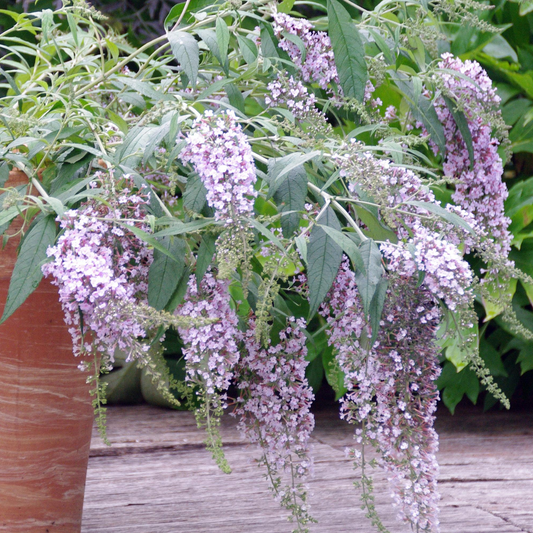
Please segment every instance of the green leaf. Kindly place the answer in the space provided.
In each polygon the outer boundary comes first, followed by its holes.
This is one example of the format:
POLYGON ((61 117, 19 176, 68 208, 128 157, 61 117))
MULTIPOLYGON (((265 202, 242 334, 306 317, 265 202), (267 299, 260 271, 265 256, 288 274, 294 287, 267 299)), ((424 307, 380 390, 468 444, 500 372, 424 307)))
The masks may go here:
POLYGON ((363 305, 364 313, 368 315, 370 309, 371 303, 383 273, 382 258, 378 245, 371 239, 367 239, 360 245, 359 249, 364 265, 364 269, 357 271, 355 278, 359 293, 361 297, 363 305))
POLYGON ((205 8, 211 8, 216 6, 221 3, 217 0, 192 0, 188 3, 184 2, 174 5, 165 19, 164 26, 166 27, 176 20, 180 17, 185 7, 187 7, 187 11, 182 20, 181 24, 191 24, 195 19, 194 14, 205 10, 205 8))
POLYGON ((484 52, 494 58, 500 59, 509 58, 514 62, 518 62, 518 57, 516 52, 503 36, 497 33, 492 39, 483 49, 483 53, 484 52))
POLYGON ((482 301, 485 311, 485 315, 484 322, 487 322, 501 314, 505 308, 506 302, 511 301, 516 291, 517 283, 517 279, 515 278, 504 280, 498 280, 497 284, 493 282, 484 285, 485 290, 487 290, 491 298, 488 300, 483 297, 482 301))
POLYGON ((390 240, 391 243, 396 243, 398 239, 396 235, 392 230, 388 228, 379 220, 378 216, 372 212, 372 208, 369 206, 357 206, 356 204, 355 209, 357 214, 361 221, 365 224, 368 229, 368 234, 376 240, 383 241, 390 240))
POLYGON ((16 217, 23 211, 27 209, 28 207, 12 206, 7 209, 0 211, 0 227, 8 223, 16 217))
POLYGON ((55 218, 52 214, 37 221, 30 229, 24 239, 11 277, 6 304, 0 322, 1 323, 14 313, 39 284, 42 278, 41 264, 47 259, 46 252, 49 246, 54 243, 56 235, 56 229, 55 218))
POLYGON ((479 353, 493 377, 499 376, 508 377, 508 374, 503 363, 501 355, 497 349, 483 336, 480 340, 479 353))
POLYGON ((124 139, 123 143, 116 148, 114 159, 117 165, 126 162, 131 167, 135 167, 141 158, 141 155, 150 143, 159 143, 169 129, 168 123, 161 126, 146 126, 142 127, 136 126, 131 129, 124 139))
MULTIPOLYGON (((78 161, 70 164, 66 163, 62 164, 51 184, 50 194, 55 194, 66 186, 80 174, 85 172, 87 169, 89 164, 94 158, 88 154, 78 161)), ((61 198, 63 202, 65 202, 65 198, 61 198)))
POLYGON ((379 332, 381 319, 385 302, 388 285, 388 281, 386 278, 382 278, 378 283, 371 302, 369 311, 372 334, 370 345, 371 347, 376 340, 379 332))
POLYGON ((472 138, 470 130, 468 124, 467 120, 463 112, 456 108, 454 102, 448 97, 443 95, 443 98, 448 108, 451 113, 465 143, 469 154, 470 162, 470 167, 472 170, 474 163, 474 152, 472 138))
POLYGON ((431 101, 423 95, 416 97, 413 84, 406 74, 400 71, 396 71, 397 78, 395 81, 396 84, 404 94, 415 119, 421 121, 428 131, 433 141, 439 149, 440 153, 444 156, 446 153, 446 141, 443 126, 438 117, 435 109, 431 101))
POLYGON ((154 251, 154 259, 149 271, 148 284, 148 304, 158 310, 164 309, 176 288, 185 268, 185 259, 186 247, 185 243, 182 239, 170 236, 160 238, 159 243, 168 251, 169 255, 164 254, 157 250, 154 251))
POLYGON ((386 61, 389 65, 395 64, 395 59, 390 47, 385 40, 380 34, 378 29, 376 28, 367 27, 367 30, 372 37, 373 37, 375 42, 383 54, 386 61))
POLYGON ((147 141, 145 147, 143 151, 143 157, 142 162, 144 166, 148 160, 152 155, 156 149, 162 142, 164 138, 168 133, 171 125, 170 122, 167 122, 155 128, 151 128, 149 139, 147 141))
POLYGON ((361 271, 364 274, 366 270, 362 255, 357 245, 347 236, 341 231, 323 225, 319 225, 343 250, 348 256, 357 270, 361 271))
POLYGON ((316 358, 311 361, 307 366, 305 370, 305 374, 308 384, 316 395, 322 383, 324 375, 324 370, 323 363, 321 358, 316 358))
POLYGON ((257 59, 258 55, 258 51, 257 47, 255 43, 249 39, 241 36, 237 34, 237 38, 241 54, 247 64, 253 64, 257 59))
POLYGON ((294 5, 295 1, 296 0, 283 0, 277 7, 277 11, 281 13, 285 13, 288 14, 292 9, 294 5))
POLYGON ((303 166, 298 166, 293 170, 285 181, 280 186, 274 194, 274 199, 280 208, 280 213, 287 213, 281 217, 281 225, 283 234, 286 238, 290 238, 299 227, 301 215, 297 212, 304 210, 307 193, 307 174, 303 166))
POLYGON ((66 14, 69 27, 71 33, 76 47, 79 47, 78 34, 77 30, 78 28, 76 23, 71 13, 67 11, 67 14, 66 14))
POLYGON ((519 354, 516 360, 517 363, 520 363, 521 375, 533 369, 533 343, 528 343, 526 347, 520 350, 519 354))
POLYGON ((6 161, 3 161, 0 165, 0 187, 4 187, 5 184, 9 178, 9 166, 6 161))
POLYGON ((519 12, 520 16, 523 16, 533 11, 533 0, 522 0, 520 3, 520 8, 519 12))
POLYGON ((199 46, 194 36, 188 33, 180 31, 174 31, 167 34, 167 35, 171 48, 173 54, 179 63, 187 77, 190 81, 193 88, 196 87, 199 64, 199 46))
POLYGON ((348 392, 345 386, 345 374, 340 369, 335 360, 335 355, 333 352, 332 347, 327 347, 322 353, 322 361, 327 381, 334 391, 335 393, 335 400, 337 401, 348 392))
POLYGON ((305 264, 306 262, 306 265, 308 261, 307 258, 307 242, 303 236, 300 235, 295 238, 295 243, 300 254, 305 264))
POLYGON ((213 83, 208 86, 201 94, 197 96, 197 102, 207 98, 207 97, 223 88, 228 84, 231 83, 231 79, 227 78, 224 78, 213 83))
POLYGON ((268 241, 272 242, 274 244, 285 254, 285 248, 282 243, 267 227, 257 220, 253 218, 247 218, 246 220, 256 228, 262 235, 266 237, 268 241))
POLYGON ((533 177, 518 183, 511 188, 508 197, 505 202, 505 214, 513 220, 508 230, 514 235, 526 227, 533 221, 533 177))
POLYGON ((195 174, 191 174, 188 179, 185 192, 183 196, 183 203, 185 207, 200 214, 206 203, 206 197, 207 191, 199 175, 195 174))
POLYGON ((327 0, 327 10, 329 21, 329 32, 340 83, 345 96, 355 98, 362 103, 364 96, 365 87, 368 77, 366 63, 364 57, 364 46, 358 31, 348 11, 336 0, 327 0))
POLYGON ((217 17, 216 22, 216 34, 217 40, 220 56, 221 61, 221 65, 225 65, 227 61, 228 57, 228 48, 230 37, 228 26, 222 17, 217 17))
POLYGON ((279 47, 279 43, 270 24, 263 22, 261 25, 260 40, 261 51, 263 58, 269 58, 282 59, 290 61, 290 59, 287 53, 279 47))
POLYGON ((208 47, 212 54, 217 58, 221 65, 224 65, 225 61, 223 61, 218 42, 216 32, 211 29, 197 29, 197 34, 208 47))
MULTIPOLYGON (((309 289, 309 296, 310 308, 309 317, 313 317, 327 294, 337 275, 342 259, 342 248, 319 226, 314 226, 311 232, 307 250, 307 259, 308 261, 307 270, 309 289)), ((329 206, 319 219, 321 224, 332 228, 341 231, 341 226, 332 208, 329 206)))
POLYGON ((191 273, 189 268, 187 266, 184 272, 180 279, 176 289, 172 295, 170 299, 165 308, 166 311, 172 313, 183 300, 187 290, 189 278, 191 273))
POLYGON ((443 390, 442 395, 443 402, 453 415, 456 406, 466 394, 475 405, 480 389, 479 381, 475 373, 471 369, 466 368, 458 372, 452 363, 448 362, 444 366, 443 370, 437 381, 437 385, 440 390, 443 390))
POLYGON ((243 96, 241 92, 238 88, 234 83, 229 83, 225 85, 226 93, 228 97, 229 101, 232 106, 240 111, 245 115, 245 104, 243 96))
POLYGON ((180 235, 186 233, 192 233, 196 232, 205 227, 214 223, 213 219, 206 219, 204 220, 194 220, 190 222, 186 223, 176 220, 169 224, 168 223, 169 227, 154 233, 154 237, 158 238, 159 237, 170 235, 180 235))
POLYGON ((11 75, 7 72, 4 69, 0 68, 0 72, 7 80, 10 86, 16 95, 20 95, 21 94, 19 89, 15 81, 11 75))
POLYGON ((302 166, 306 162, 321 154, 320 150, 307 153, 296 152, 280 158, 274 158, 269 161, 268 176, 269 187, 268 198, 272 197, 278 189, 287 178, 290 172, 298 167, 302 166))
POLYGON ((433 203, 428 202, 412 201, 404 202, 409 205, 413 205, 425 209, 430 212, 439 216, 451 223, 466 230, 471 234, 475 234, 474 231, 466 221, 458 215, 454 213, 450 212, 438 205, 433 203))
POLYGON ((218 236, 208 233, 203 236, 198 252, 196 266, 196 280, 198 285, 199 285, 212 262, 216 250, 215 245, 218 236))
POLYGON ((165 246, 160 243, 160 238, 171 234, 163 234, 163 232, 159 232, 158 234, 150 234, 139 228, 118 221, 117 223, 121 226, 135 235, 140 239, 150 245, 156 250, 170 258, 172 260, 177 262, 178 260, 165 246))
POLYGON ((160 92, 154 89, 154 85, 137 79, 125 76, 123 76, 116 79, 116 82, 127 86, 131 88, 136 92, 154 100, 159 101, 173 101, 174 99, 171 95, 160 92))

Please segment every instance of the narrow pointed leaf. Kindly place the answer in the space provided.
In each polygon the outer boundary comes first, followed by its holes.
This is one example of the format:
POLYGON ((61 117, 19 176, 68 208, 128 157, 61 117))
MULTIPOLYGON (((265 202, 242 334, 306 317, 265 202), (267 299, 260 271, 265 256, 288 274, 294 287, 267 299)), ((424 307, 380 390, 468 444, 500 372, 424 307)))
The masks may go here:
POLYGON ((363 257, 357 245, 341 231, 330 227, 321 225, 321 227, 343 250, 348 256, 357 270, 364 274, 366 273, 363 257))
POLYGON ((258 50, 256 44, 248 38, 237 35, 237 38, 242 56, 247 64, 253 64, 257 59, 258 54, 258 50))
POLYGON ((27 234, 24 240, 11 277, 7 299, 0 323, 4 322, 7 318, 13 314, 39 284, 42 278, 41 264, 46 260, 47 256, 46 252, 49 246, 54 243, 56 235, 55 217, 50 215, 41 219, 35 223, 27 234))
POLYGON ((180 31, 176 31, 168 33, 168 38, 171 48, 173 54, 179 63, 187 77, 190 81, 193 88, 197 87, 196 86, 199 64, 199 46, 193 35, 180 31))
POLYGON ((455 109, 455 105, 451 99, 443 95, 443 98, 455 121, 457 126, 466 145, 469 154, 470 162, 471 163, 470 168, 472 168, 474 164, 474 153, 472 137, 468 124, 467 120, 463 112, 458 109, 455 109))
POLYGON ((185 268, 185 260, 186 246, 184 241, 180 238, 168 236, 162 237, 159 241, 160 245, 166 249, 173 258, 168 255, 162 253, 158 250, 154 250, 154 259, 149 271, 148 284, 148 303, 153 307, 158 310, 164 309, 175 290, 179 282, 185 268))
POLYGON ((206 203, 206 197, 207 191, 201 179, 197 174, 193 174, 188 178, 185 192, 183 198, 184 206, 189 209, 197 213, 201 212, 206 203))
POLYGON ((229 30, 227 25, 223 18, 218 17, 216 21, 216 34, 218 46, 221 57, 221 64, 224 65, 226 64, 228 53, 228 48, 230 37, 229 30))
POLYGON ((370 316, 370 323, 372 331, 372 336, 370 346, 372 346, 377 339, 379 331, 381 318, 383 311, 388 285, 388 281, 386 278, 382 278, 377 285, 370 306, 369 314, 370 316))
POLYGON ((365 267, 364 272, 359 270, 356 274, 356 282, 362 301, 365 314, 369 313, 372 300, 382 276, 383 270, 381 261, 382 257, 379 249, 377 245, 372 239, 368 239, 361 244, 359 248, 363 261, 365 267))
POLYGON ((290 238, 299 227, 301 215, 296 211, 302 211, 305 206, 305 202, 307 195, 307 174, 302 164, 293 170, 285 181, 280 186, 274 194, 274 199, 279 206, 282 213, 289 212, 281 217, 281 223, 283 234, 286 238, 290 238))
POLYGON ((451 223, 466 230, 471 234, 475 234, 471 226, 462 218, 458 215, 454 213, 450 212, 438 205, 433 203, 428 202, 414 201, 407 201, 406 204, 412 205, 423 208, 432 213, 437 215, 451 223))
POLYGON ((327 10, 329 21, 329 32, 340 83, 345 95, 363 102, 365 87, 368 77, 367 67, 364 57, 364 46, 358 31, 349 13, 338 0, 327 0, 327 10))
POLYGON ((397 78, 395 82, 405 96, 415 119, 423 123, 430 135, 432 140, 437 146, 443 156, 446 152, 446 141, 443 126, 438 117, 435 109, 432 103, 429 99, 422 95, 417 98, 415 92, 412 82, 405 73, 398 71, 396 73, 397 78))
POLYGON ((245 102, 242 94, 238 87, 233 83, 229 83, 225 85, 226 93, 229 101, 232 106, 240 111, 244 114, 245 112, 245 102))
POLYGON ((215 243, 217 238, 216 235, 210 234, 205 234, 199 247, 196 265, 196 280, 198 285, 200 284, 211 263, 216 250, 215 247, 215 243))
MULTIPOLYGON (((311 233, 307 251, 308 266, 307 271, 308 276, 310 308, 309 317, 313 316, 326 296, 338 272, 342 259, 342 248, 320 226, 314 226, 311 233)), ((333 210, 329 206, 319 220, 322 226, 326 225, 341 232, 341 226, 333 210)))

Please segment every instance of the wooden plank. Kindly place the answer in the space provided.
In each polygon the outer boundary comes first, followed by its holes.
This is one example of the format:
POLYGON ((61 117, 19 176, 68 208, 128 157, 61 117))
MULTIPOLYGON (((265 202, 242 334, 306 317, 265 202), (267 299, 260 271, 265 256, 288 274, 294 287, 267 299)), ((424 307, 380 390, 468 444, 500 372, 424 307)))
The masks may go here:
MULTIPOLYGON (((95 436, 91 450, 82 533, 264 533, 287 533, 292 530, 284 512, 272 498, 261 470, 255 465, 256 449, 247 445, 235 428, 235 420, 225 416, 221 429, 227 457, 234 471, 229 476, 221 473, 203 447, 203 433, 197 429, 192 413, 168 411, 146 406, 109 408, 109 437, 115 444, 109 449, 95 436)), ((444 413, 438 419, 441 447, 440 453, 441 533, 533 533, 533 507, 530 502, 533 489, 533 415, 506 413, 479 415, 475 412, 454 418, 444 413)), ((310 484, 311 512, 320 523, 309 527, 313 533, 369 533, 373 530, 359 507, 358 494, 352 483, 357 477, 343 449, 353 443, 353 428, 338 420, 332 411, 319 411, 313 439, 315 475, 310 484)), ((396 521, 383 473, 378 473, 375 484, 376 503, 385 524, 392 533, 407 533, 410 529, 396 521)))

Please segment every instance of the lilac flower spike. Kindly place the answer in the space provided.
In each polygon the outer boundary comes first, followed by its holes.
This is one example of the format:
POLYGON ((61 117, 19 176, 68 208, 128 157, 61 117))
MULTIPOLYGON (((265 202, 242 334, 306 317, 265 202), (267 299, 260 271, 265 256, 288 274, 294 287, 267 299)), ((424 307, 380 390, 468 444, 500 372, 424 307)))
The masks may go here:
POLYGON ((313 31, 313 26, 308 20, 295 18, 283 13, 277 13, 273 15, 274 21, 273 27, 276 35, 280 40, 279 47, 287 52, 296 66, 300 68, 301 75, 305 82, 317 82, 322 89, 327 90, 330 83, 333 82, 339 86, 339 81, 330 39, 326 32, 313 31), (301 52, 297 45, 287 39, 283 38, 283 31, 296 36, 303 41, 306 51, 306 55, 303 63, 301 52))
MULTIPOLYGON (((350 269, 349 262, 345 259, 321 310, 328 323, 329 344, 335 346, 337 366, 343 371, 348 392, 341 401, 341 417, 352 423, 362 425, 356 432, 357 443, 372 446, 378 453, 378 463, 387 474, 393 500, 399 511, 399 518, 411 524, 414 530, 438 533, 437 449, 439 439, 433 427, 438 392, 435 381, 440 372, 437 348, 434 341, 435 331, 440 319, 439 307, 431 293, 409 278, 395 277, 388 292, 377 342, 372 346, 364 346, 371 332, 366 320, 355 280, 355 275, 350 269)), ((351 451, 356 466, 364 466, 361 452, 356 449, 351 451)), ((373 519, 380 520, 369 505, 368 509, 373 519)))
POLYGON ((451 70, 471 78, 473 83, 445 72, 438 72, 439 79, 458 101, 462 103, 472 138, 474 157, 472 168, 467 147, 458 129, 452 114, 442 98, 436 102, 437 113, 443 125, 446 138, 446 153, 443 167, 445 174, 460 179, 452 199, 461 207, 475 216, 481 226, 494 240, 499 251, 505 256, 509 253, 511 236, 507 228, 511 220, 504 215, 504 202, 508 195, 508 191, 502 180, 503 168, 502 161, 497 152, 499 141, 491 136, 491 125, 483 122, 481 111, 489 106, 497 107, 500 101, 489 77, 480 65, 475 61, 463 61, 448 54, 443 54, 438 68, 451 70))
POLYGON ((185 345, 183 352, 186 362, 187 380, 202 387, 209 396, 227 390, 233 375, 233 368, 239 359, 238 343, 242 336, 238 328, 238 320, 234 310, 230 306, 230 296, 228 290, 229 280, 217 280, 209 271, 204 277, 198 289, 195 276, 191 274, 184 303, 178 307, 176 313, 180 316, 192 319, 206 318, 216 320, 212 324, 179 328, 179 333, 185 345))
MULTIPOLYGON (((107 204, 92 199, 76 211, 68 211, 59 222, 64 231, 54 246, 49 248, 46 254, 54 260, 44 265, 42 269, 45 276, 53 276, 52 283, 59 287, 59 295, 72 338, 75 354, 100 352, 106 355, 113 361, 114 352, 117 347, 129 352, 134 339, 146 337, 146 333, 133 317, 125 314, 106 319, 104 313, 111 303, 126 304, 147 303, 148 271, 154 255, 147 245, 126 228, 118 223, 133 224, 130 219, 141 220, 147 216, 143 208, 147 201, 143 194, 134 194, 129 188, 124 188, 118 193, 104 184, 102 192, 107 204), (83 337, 90 332, 90 340, 83 337)), ((150 231, 148 224, 136 223, 137 227, 145 231, 150 231)), ((149 345, 140 347, 148 351, 149 345)))
POLYGON ((195 121, 186 141, 186 145, 179 156, 184 163, 190 162, 200 177, 207 190, 207 204, 215 210, 215 218, 230 226, 253 213, 254 199, 258 194, 254 189, 256 174, 252 151, 247 139, 233 112, 229 110, 219 115, 214 115, 212 111, 206 111, 204 115, 195 121))

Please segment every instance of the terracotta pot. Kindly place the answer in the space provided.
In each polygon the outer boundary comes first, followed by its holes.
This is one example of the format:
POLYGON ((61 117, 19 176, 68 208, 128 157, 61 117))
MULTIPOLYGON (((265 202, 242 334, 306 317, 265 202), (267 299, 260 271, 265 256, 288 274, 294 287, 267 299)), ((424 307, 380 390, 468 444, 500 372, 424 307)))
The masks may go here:
MULTIPOLYGON (((78 369, 78 362, 72 354, 71 339, 63 320, 63 313, 58 300, 57 289, 44 279, 26 302, 0 327, 0 532, 13 533, 75 533, 80 531, 85 483, 93 417, 90 396, 85 374, 78 369)), ((5 305, 11 272, 15 263, 18 240, 13 237, 0 253, 0 316, 5 305)), ((19 184, 26 176, 22 173, 13 172, 7 185, 12 186, 19 184)))

